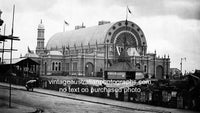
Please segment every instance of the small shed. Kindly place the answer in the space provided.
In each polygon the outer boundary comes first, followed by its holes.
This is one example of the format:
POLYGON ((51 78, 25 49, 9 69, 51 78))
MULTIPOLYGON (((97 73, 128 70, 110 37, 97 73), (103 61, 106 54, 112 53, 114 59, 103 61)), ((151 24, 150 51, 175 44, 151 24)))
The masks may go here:
POLYGON ((12 60, 12 64, 10 64, 10 60, 6 59, 5 59, 3 64, 0 64, 0 75, 4 75, 5 76, 10 70, 12 66, 12 72, 16 74, 16 76, 26 77, 29 76, 39 76, 39 63, 35 61, 30 58, 16 58, 12 60))

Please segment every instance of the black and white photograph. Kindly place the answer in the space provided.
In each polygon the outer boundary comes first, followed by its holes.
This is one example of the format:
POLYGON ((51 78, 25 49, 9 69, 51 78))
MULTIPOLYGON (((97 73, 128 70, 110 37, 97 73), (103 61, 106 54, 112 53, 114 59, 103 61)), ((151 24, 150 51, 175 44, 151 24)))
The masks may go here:
POLYGON ((200 0, 0 0, 0 113, 199 113, 200 111, 200 0))

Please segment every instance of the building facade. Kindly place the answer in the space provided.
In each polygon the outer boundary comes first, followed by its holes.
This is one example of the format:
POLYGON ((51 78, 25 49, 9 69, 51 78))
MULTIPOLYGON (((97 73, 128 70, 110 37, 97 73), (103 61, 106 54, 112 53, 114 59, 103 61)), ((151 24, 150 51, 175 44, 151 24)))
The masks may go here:
POLYGON ((99 25, 91 27, 80 27, 75 29, 71 31, 61 32, 54 34, 48 41, 45 48, 44 45, 44 26, 41 21, 38 27, 38 34, 36 52, 40 59, 40 71, 41 75, 68 75, 81 76, 102 77, 104 73, 103 72, 111 66, 118 61, 121 51, 125 50, 128 54, 132 66, 142 71, 143 75, 149 78, 153 78, 164 79, 169 77, 170 60, 169 56, 157 57, 156 51, 153 53, 147 53, 147 45, 146 38, 142 30, 138 25, 133 22, 129 21, 121 21, 112 23, 100 21, 99 25))

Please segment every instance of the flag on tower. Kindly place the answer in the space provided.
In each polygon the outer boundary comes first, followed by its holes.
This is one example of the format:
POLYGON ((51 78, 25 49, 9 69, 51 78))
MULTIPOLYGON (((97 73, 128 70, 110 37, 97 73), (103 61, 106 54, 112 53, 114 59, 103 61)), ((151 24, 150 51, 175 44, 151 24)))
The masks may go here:
POLYGON ((32 53, 32 52, 29 47, 28 45, 28 53, 32 53))
POLYGON ((132 13, 128 6, 127 5, 127 9, 130 14, 132 14, 132 13))
POLYGON ((65 25, 69 25, 68 22, 67 22, 64 20, 65 25))
POLYGON ((68 22, 64 20, 63 28, 63 32, 65 32, 65 26, 67 25, 68 27, 69 23, 68 22))

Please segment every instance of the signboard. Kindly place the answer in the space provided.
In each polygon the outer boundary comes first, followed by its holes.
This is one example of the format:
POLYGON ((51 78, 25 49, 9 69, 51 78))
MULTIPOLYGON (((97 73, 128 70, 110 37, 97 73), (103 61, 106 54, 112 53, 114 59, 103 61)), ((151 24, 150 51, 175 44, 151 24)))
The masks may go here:
POLYGON ((136 72, 135 78, 136 80, 139 79, 143 79, 144 78, 144 74, 140 72, 136 72))
POLYGON ((108 79, 125 79, 126 77, 126 72, 109 72, 107 73, 108 79))

